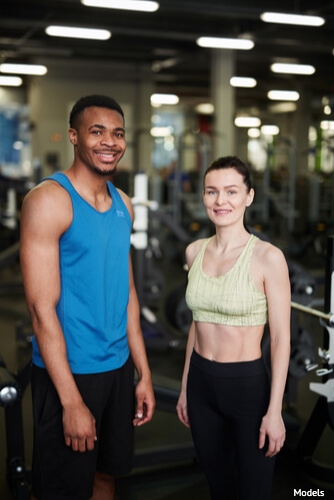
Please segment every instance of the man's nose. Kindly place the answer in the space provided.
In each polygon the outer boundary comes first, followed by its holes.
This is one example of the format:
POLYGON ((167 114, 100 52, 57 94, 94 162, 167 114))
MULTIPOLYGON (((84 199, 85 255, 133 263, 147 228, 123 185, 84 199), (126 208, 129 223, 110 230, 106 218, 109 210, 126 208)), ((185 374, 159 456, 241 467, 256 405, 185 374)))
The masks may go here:
POLYGON ((108 146, 113 145, 116 143, 115 138, 113 133, 109 133, 111 134, 104 134, 103 139, 101 142, 108 145, 108 146))

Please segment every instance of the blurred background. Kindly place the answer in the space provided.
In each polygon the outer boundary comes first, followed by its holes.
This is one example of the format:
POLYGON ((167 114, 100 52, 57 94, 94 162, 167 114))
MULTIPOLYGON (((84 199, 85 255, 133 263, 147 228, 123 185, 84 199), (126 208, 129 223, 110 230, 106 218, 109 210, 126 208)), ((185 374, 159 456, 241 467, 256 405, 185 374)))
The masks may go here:
MULTIPOLYGON (((192 318, 183 299, 187 278, 184 268, 184 249, 190 241, 213 234, 201 201, 203 172, 216 157, 235 154, 251 166, 256 199, 246 214, 249 230, 281 247, 289 264, 293 301, 329 314, 333 310, 331 297, 332 241, 334 218, 334 3, 329 1, 275 1, 173 0, 146 1, 68 0, 1 0, 0 9, 0 328, 0 499, 28 498, 32 427, 29 378, 32 331, 25 304, 18 254, 21 204, 26 193, 46 176, 67 169, 73 161, 73 149, 68 139, 68 117, 73 104, 83 95, 104 94, 115 98, 125 111, 127 150, 112 181, 134 199, 137 222, 132 243, 135 278, 142 311, 142 325, 159 406, 154 421, 136 432, 135 471, 117 482, 118 499, 209 499, 207 487, 194 453, 189 432, 177 421, 175 406, 180 387, 188 328, 192 318), (148 208, 136 205, 137 201, 149 201, 148 208)), ((284 407, 288 436, 286 448, 278 459, 273 498, 294 498, 294 490, 324 492, 325 499, 334 498, 334 425, 332 373, 334 356, 331 326, 325 326, 317 316, 292 309, 292 351, 284 407), (310 384, 324 383, 330 380, 322 394, 310 389, 310 384)), ((267 331, 262 345, 265 358, 269 360, 267 331)))

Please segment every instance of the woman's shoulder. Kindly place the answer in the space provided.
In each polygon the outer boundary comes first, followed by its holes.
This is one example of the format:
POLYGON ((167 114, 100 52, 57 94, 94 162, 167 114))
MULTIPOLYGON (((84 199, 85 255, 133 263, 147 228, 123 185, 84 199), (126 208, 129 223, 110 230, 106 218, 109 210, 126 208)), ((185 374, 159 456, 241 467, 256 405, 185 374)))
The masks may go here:
POLYGON ((254 255, 257 261, 261 262, 265 266, 269 266, 286 265, 286 260, 283 252, 280 248, 269 242, 258 238, 254 247, 254 255))
POLYGON ((189 270, 193 263, 203 246, 210 238, 204 238, 196 240, 188 245, 185 252, 186 260, 189 270))

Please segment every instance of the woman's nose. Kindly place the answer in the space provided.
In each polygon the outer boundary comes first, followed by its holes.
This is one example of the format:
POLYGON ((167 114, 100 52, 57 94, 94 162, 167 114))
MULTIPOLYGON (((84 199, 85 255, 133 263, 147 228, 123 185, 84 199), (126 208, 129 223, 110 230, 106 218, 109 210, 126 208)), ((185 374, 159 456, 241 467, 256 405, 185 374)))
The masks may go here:
POLYGON ((223 204, 225 201, 225 193, 223 191, 219 191, 218 193, 217 200, 216 200, 218 204, 223 204))

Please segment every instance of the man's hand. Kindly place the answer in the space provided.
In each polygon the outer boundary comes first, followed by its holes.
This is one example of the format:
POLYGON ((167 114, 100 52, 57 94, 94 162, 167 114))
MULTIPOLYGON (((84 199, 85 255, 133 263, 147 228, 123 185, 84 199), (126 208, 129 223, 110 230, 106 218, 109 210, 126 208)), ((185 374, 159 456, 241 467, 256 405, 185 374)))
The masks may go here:
POLYGON ((137 402, 137 406, 135 418, 133 421, 133 426, 140 426, 148 422, 152 419, 156 403, 151 380, 147 381, 140 380, 137 384, 135 392, 137 402))
POLYGON ((63 408, 63 425, 65 440, 65 444, 72 447, 73 451, 81 451, 79 452, 91 451, 94 449, 95 441, 97 440, 95 419, 83 402, 78 406, 74 406, 63 408))

